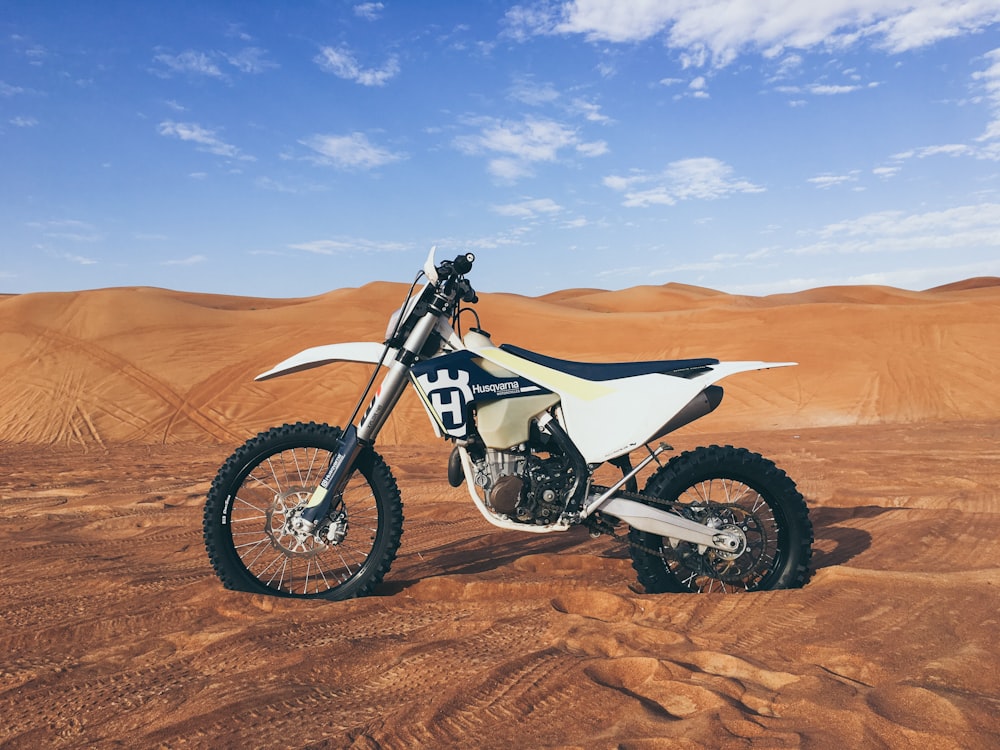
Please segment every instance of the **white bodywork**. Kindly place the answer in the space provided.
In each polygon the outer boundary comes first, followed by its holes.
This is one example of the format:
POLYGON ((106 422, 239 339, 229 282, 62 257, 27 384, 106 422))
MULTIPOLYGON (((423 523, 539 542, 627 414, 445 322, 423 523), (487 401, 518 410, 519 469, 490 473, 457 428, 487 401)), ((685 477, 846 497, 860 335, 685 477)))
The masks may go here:
POLYGON ((340 361, 376 364, 381 360, 390 362, 395 355, 395 350, 390 349, 383 359, 384 345, 373 342, 353 342, 318 346, 302 351, 283 361, 268 371, 256 376, 255 381, 261 381, 340 361))
POLYGON ((725 377, 734 373, 793 365, 797 363, 741 362, 727 362, 707 366, 705 373, 689 378, 660 374, 651 374, 604 381, 590 381, 531 362, 494 346, 482 335, 473 340, 467 335, 466 342, 474 353, 559 395, 561 400, 564 428, 588 463, 600 463, 624 454, 650 441, 666 423, 704 389, 725 377))
MULTIPOLYGON (((704 373, 688 378, 659 374, 651 374, 605 381, 590 381, 531 362, 494 346, 487 337, 470 332, 461 347, 515 374, 522 376, 559 395, 561 402, 561 419, 564 428, 588 463, 600 463, 624 454, 650 441, 669 420, 705 388, 730 375, 741 372, 796 365, 792 362, 736 361, 707 365, 704 373)), ((356 342, 313 347, 290 357, 255 379, 260 381, 340 361, 374 364, 392 361, 396 351, 391 350, 383 357, 384 345, 373 342, 356 342)), ((450 344, 460 343, 448 324, 440 321, 447 330, 442 332, 450 344)))

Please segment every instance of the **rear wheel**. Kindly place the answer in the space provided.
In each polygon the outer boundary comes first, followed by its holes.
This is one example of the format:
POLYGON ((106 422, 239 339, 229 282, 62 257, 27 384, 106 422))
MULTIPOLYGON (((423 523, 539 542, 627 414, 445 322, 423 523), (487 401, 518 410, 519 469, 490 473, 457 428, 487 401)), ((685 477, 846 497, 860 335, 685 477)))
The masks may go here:
POLYGON ((312 533, 304 534, 294 529, 290 522, 304 506, 323 477, 338 446, 340 428, 300 423, 271 429, 244 443, 221 467, 208 494, 203 521, 204 541, 214 570, 227 588, 266 594, 311 598, 344 599, 369 594, 381 581, 395 557, 402 534, 403 513, 398 487, 386 463, 372 449, 363 449, 341 498, 335 498, 329 514, 312 533))
POLYGON ((709 549, 700 552, 696 545, 635 530, 630 531, 631 554, 638 579, 648 593, 715 592, 728 593, 802 587, 808 579, 813 533, 805 501, 793 482, 776 464, 743 448, 712 446, 682 453, 652 475, 643 492, 658 507, 669 508, 710 527, 731 532, 741 540, 740 548, 733 552, 709 549))

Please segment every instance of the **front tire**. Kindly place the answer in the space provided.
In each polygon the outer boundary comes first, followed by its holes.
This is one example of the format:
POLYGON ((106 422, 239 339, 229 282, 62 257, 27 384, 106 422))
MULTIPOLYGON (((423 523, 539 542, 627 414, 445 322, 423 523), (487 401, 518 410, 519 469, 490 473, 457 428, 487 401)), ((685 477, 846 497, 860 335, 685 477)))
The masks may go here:
POLYGON ((643 492, 656 506, 679 511, 686 517, 719 528, 728 528, 741 535, 745 543, 737 555, 710 549, 700 553, 695 545, 631 529, 630 534, 631 554, 638 579, 648 593, 730 593, 802 587, 808 579, 813 537, 807 506, 792 480, 775 463, 745 449, 716 445, 683 452, 653 474, 643 492))
POLYGON ((370 594, 388 571, 401 541, 403 518, 402 504, 395 480, 382 458, 370 448, 363 449, 339 502, 335 501, 327 518, 320 522, 321 535, 297 534, 287 521, 302 507, 322 479, 337 448, 341 429, 325 425, 300 423, 269 429, 246 442, 223 464, 213 482, 206 501, 203 523, 204 539, 209 560, 225 588, 287 597, 345 599, 370 594))

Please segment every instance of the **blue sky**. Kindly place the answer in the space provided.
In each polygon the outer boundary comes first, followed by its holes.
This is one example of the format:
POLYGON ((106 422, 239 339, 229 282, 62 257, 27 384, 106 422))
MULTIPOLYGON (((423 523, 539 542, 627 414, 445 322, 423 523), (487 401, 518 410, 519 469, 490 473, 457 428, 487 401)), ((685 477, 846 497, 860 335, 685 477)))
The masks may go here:
POLYGON ((220 2, 133 3, 104 1, 6 0, 0 19, 0 292, 15 293, 139 285, 253 296, 296 297, 379 280, 410 281, 432 244, 442 257, 471 249, 480 259, 473 277, 479 289, 535 295, 569 287, 617 288, 674 281, 754 296, 836 284, 884 284, 917 290, 973 276, 1000 275, 1000 6, 997 0, 702 0, 534 2, 220 2))

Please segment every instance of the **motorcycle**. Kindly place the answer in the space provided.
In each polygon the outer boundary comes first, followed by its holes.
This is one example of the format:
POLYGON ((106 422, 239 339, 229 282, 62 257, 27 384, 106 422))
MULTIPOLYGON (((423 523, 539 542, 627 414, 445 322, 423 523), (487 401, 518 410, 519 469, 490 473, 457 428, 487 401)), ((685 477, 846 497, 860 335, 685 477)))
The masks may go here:
POLYGON ((671 446, 653 442, 716 409, 724 394, 717 381, 736 373, 795 365, 791 362, 721 361, 711 358, 611 363, 568 362, 507 344, 496 346, 471 306, 479 300, 467 277, 475 259, 471 253, 435 264, 433 248, 401 307, 391 317, 384 342, 339 343, 311 348, 292 356, 256 378, 259 382, 339 361, 376 365, 345 429, 314 423, 286 424, 261 433, 236 450, 221 467, 208 492, 202 525, 209 560, 225 588, 288 597, 342 599, 372 594, 388 572, 402 540, 403 510, 399 489, 388 465, 374 448, 377 437, 408 383, 413 385, 437 436, 453 443, 446 477, 453 488, 465 485, 476 507, 489 524, 514 531, 551 534, 584 525, 594 537, 607 534, 627 541, 638 580, 647 593, 760 591, 804 586, 809 576, 813 534, 806 503, 791 479, 771 461, 742 447, 711 445, 660 459, 671 446), (594 483, 595 469, 606 463, 622 475, 608 487, 594 483), (639 492, 636 476, 654 461, 659 465, 639 492), (460 336, 460 315, 473 313, 476 325, 460 336), (355 422, 382 369, 386 372, 360 420, 355 422), (643 458, 633 467, 632 452, 643 458))

